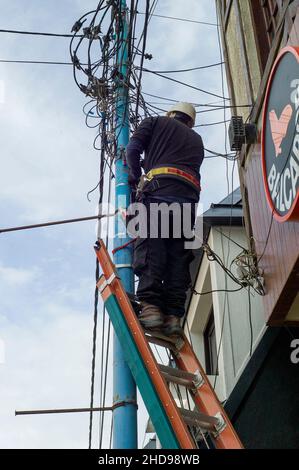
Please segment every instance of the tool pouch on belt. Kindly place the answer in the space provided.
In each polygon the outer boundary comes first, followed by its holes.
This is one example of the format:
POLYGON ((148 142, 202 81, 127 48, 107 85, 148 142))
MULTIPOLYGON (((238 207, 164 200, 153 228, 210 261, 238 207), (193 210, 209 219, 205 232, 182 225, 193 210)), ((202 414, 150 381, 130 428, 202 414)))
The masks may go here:
POLYGON ((140 178, 139 183, 137 188, 137 192, 141 192, 143 191, 145 186, 148 181, 148 179, 146 175, 144 174, 142 174, 140 178))
POLYGON ((139 183, 137 187, 136 197, 136 201, 141 201, 142 197, 142 195, 144 192, 146 186, 149 182, 149 180, 145 174, 142 174, 140 178, 139 183))
POLYGON ((140 181, 137 188, 136 196, 136 200, 137 202, 141 202, 146 193, 151 192, 159 188, 160 187, 159 182, 157 178, 149 178, 148 175, 142 175, 140 179, 140 181))

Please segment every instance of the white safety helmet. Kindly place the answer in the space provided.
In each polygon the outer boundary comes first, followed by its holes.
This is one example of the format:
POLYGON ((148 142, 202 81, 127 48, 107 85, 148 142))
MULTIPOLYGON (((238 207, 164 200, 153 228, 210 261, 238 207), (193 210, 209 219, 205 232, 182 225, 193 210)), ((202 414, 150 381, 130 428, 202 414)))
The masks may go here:
POLYGON ((192 119, 193 125, 194 126, 196 118, 196 111, 193 105, 189 103, 185 102, 179 102, 175 104, 171 107, 171 109, 167 112, 167 116, 171 116, 171 114, 177 112, 181 112, 187 115, 192 119))

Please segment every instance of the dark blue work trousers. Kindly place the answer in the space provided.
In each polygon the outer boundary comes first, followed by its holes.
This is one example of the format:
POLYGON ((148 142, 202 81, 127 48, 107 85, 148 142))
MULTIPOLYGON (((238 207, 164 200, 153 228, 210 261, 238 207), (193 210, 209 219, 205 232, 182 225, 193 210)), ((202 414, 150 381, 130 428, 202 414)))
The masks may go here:
MULTIPOLYGON (((150 210, 150 203, 159 201, 148 197, 143 201, 147 209, 147 234, 146 238, 139 238, 135 241, 133 263, 134 272, 139 278, 139 282, 137 292, 138 299, 160 307, 165 315, 171 315, 183 317, 185 313, 186 294, 191 282, 189 267, 193 257, 192 249, 186 249, 185 245, 186 239, 183 233, 179 238, 173 237, 173 230, 174 216, 172 212, 168 213, 169 219, 169 236, 165 238, 161 232, 161 222, 163 215, 157 219, 158 238, 151 238, 149 231, 149 225, 151 217, 150 210)), ((196 204, 194 203, 189 205, 191 213, 189 217, 193 228, 195 217, 196 204)))

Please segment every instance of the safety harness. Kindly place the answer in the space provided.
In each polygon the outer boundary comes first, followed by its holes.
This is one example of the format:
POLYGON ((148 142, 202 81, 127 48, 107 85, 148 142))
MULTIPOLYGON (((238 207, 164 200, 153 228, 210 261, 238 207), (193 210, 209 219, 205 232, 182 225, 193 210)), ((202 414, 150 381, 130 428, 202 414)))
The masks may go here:
POLYGON ((144 175, 141 176, 137 192, 139 194, 144 191, 146 184, 150 182, 155 178, 166 177, 171 177, 182 181, 190 185, 199 192, 201 189, 198 179, 189 173, 183 170, 174 167, 166 166, 155 168, 144 175))

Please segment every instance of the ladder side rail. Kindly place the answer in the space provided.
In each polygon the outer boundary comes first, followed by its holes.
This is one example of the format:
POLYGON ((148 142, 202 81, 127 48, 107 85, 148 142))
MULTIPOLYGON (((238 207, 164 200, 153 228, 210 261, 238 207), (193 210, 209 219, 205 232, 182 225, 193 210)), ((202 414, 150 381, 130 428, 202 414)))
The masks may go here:
POLYGON ((184 345, 181 347, 178 355, 173 355, 174 360, 178 368, 184 371, 194 374, 199 374, 202 380, 198 387, 193 391, 192 396, 195 403, 200 411, 210 416, 221 416, 225 424, 215 435, 211 435, 215 445, 219 449, 243 449, 243 446, 231 422, 219 400, 191 346, 186 337, 184 337, 184 345))
MULTIPOLYGON (((120 314, 124 319, 134 341, 153 384, 160 398, 162 404, 177 438, 181 448, 190 449, 196 448, 195 444, 187 428, 187 426, 179 412, 175 403, 174 399, 160 370, 145 336, 142 328, 131 305, 131 303, 124 289, 120 280, 118 279, 116 271, 104 244, 101 239, 99 248, 95 249, 97 257, 101 265, 104 275, 97 284, 105 303, 111 295, 115 295, 120 309, 120 314)), ((117 335, 120 332, 116 330, 117 335)))

